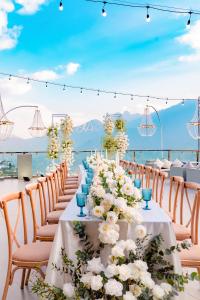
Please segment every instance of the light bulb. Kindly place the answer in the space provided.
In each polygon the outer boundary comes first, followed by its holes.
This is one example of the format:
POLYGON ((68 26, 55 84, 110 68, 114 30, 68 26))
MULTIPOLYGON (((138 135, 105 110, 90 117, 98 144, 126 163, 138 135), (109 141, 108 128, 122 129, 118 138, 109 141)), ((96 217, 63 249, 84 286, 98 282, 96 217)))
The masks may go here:
POLYGON ((105 17, 107 16, 107 13, 105 9, 103 7, 102 12, 102 16, 105 17))
POLYGON ((151 20, 150 16, 149 15, 148 13, 146 17, 146 21, 148 24, 151 20))
POLYGON ((62 1, 60 1, 59 8, 60 11, 63 11, 64 7, 63 6, 62 1))

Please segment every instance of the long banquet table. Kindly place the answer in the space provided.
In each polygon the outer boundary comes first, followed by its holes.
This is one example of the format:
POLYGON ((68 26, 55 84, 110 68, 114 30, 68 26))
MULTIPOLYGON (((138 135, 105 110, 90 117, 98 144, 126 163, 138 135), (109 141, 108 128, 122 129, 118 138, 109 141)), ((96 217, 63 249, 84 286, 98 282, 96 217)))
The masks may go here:
MULTIPOLYGON (((73 225, 74 220, 84 222, 88 236, 92 241, 94 245, 98 242, 98 224, 102 221, 92 216, 87 216, 83 218, 78 217, 79 209, 76 204, 76 195, 72 200, 64 211, 60 218, 56 234, 54 240, 49 261, 46 274, 46 282, 52 285, 62 288, 63 285, 67 280, 66 274, 62 274, 55 270, 52 266, 53 263, 60 267, 62 265, 61 254, 61 248, 64 248, 69 258, 73 260, 75 259, 75 253, 81 246, 79 242, 79 238, 74 234, 73 225)), ((163 246, 168 249, 171 246, 176 244, 176 240, 171 221, 168 215, 153 201, 151 201, 149 207, 152 209, 147 211, 141 208, 141 213, 143 217, 143 225, 145 225, 147 229, 147 233, 153 236, 157 235, 161 233, 164 240, 163 246)), ((135 224, 129 224, 123 221, 120 221, 120 239, 134 238, 134 232, 135 224)), ((175 270, 178 274, 181 272, 181 266, 179 258, 176 253, 169 256, 170 261, 174 266, 175 270)), ((109 246, 106 246, 101 255, 102 261, 104 262, 109 250, 109 246)), ((82 179, 77 193, 81 191, 81 184, 85 182, 85 174, 81 166, 82 179)))

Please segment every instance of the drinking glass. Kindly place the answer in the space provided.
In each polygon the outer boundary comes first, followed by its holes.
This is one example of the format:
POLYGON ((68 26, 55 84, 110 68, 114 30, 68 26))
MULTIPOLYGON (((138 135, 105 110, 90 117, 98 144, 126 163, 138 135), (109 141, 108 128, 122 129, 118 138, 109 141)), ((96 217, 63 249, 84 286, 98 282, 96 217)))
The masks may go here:
POLYGON ((86 194, 86 197, 89 193, 89 185, 87 184, 82 184, 81 188, 82 186, 82 193, 86 194))
POLYGON ((77 206, 80 207, 80 215, 79 213, 78 217, 85 217, 86 215, 83 211, 83 207, 85 207, 86 199, 86 194, 80 193, 78 193, 76 194, 77 206))
POLYGON ((94 175, 93 173, 89 172, 87 173, 87 177, 93 179, 94 175))
POLYGON ((92 178, 90 178, 86 177, 86 184, 91 185, 92 183, 92 178))
POLYGON ((149 201, 151 200, 152 194, 152 189, 143 189, 142 192, 142 197, 145 202, 146 202, 146 206, 142 209, 146 210, 150 210, 150 208, 148 206, 149 201))
POLYGON ((141 180, 139 179, 135 179, 134 182, 134 186, 139 189, 141 188, 141 180))

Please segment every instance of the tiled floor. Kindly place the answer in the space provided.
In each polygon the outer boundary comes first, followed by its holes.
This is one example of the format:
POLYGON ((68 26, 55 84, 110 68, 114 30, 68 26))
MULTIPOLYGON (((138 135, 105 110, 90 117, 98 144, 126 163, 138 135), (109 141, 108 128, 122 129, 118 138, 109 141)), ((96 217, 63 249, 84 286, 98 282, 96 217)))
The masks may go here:
MULTIPOLYGON (((0 251, 1 255, 0 256, 0 296, 2 295, 5 278, 7 269, 7 245, 6 230, 3 217, 2 212, 0 212, 0 251)), ((14 280, 13 285, 9 289, 7 300, 12 300, 25 300, 23 299, 30 300, 37 299, 37 297, 32 294, 30 285, 23 290, 20 289, 21 271, 17 271, 14 280)), ((1 196, 7 193, 12 192, 19 191, 23 190, 25 185, 24 182, 16 180, 4 180, 0 182, 0 194, 1 196)), ((185 292, 181 294, 178 299, 185 300, 200 300, 200 283, 195 282, 191 282, 187 287, 185 292)), ((32 229, 31 214, 29 205, 27 205, 28 232, 30 237, 32 237, 32 229)), ((15 211, 16 213, 15 207, 12 207, 13 220, 15 217, 15 211)), ((168 191, 168 183, 165 190, 166 196, 168 191)), ((167 197, 164 197, 166 198, 164 201, 166 205, 167 202, 167 197)))

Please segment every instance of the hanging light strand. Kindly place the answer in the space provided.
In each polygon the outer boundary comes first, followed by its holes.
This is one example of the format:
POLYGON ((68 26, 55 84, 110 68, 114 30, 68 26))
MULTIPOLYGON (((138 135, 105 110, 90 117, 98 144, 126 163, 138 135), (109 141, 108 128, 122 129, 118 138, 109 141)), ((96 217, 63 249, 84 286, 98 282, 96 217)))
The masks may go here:
POLYGON ((183 8, 170 6, 158 5, 152 4, 148 4, 148 6, 145 4, 134 3, 126 1, 114 1, 116 0, 110 1, 105 1, 107 2, 100 0, 86 0, 84 1, 96 3, 102 3, 105 7, 105 4, 108 5, 118 6, 134 8, 139 8, 146 9, 147 11, 147 16, 146 20, 150 21, 149 9, 157 11, 166 12, 176 14, 182 14, 184 15, 189 14, 190 16, 188 21, 190 24, 191 20, 191 16, 192 14, 196 15, 200 15, 200 11, 198 10, 188 10, 187 8, 183 8))
MULTIPOLYGON (((115 100, 118 96, 129 96, 132 101, 134 97, 135 98, 139 98, 147 101, 148 102, 151 100, 157 100, 166 101, 166 105, 169 101, 182 101, 183 99, 184 98, 172 98, 160 97, 152 95, 144 95, 130 92, 126 92, 114 91, 97 88, 92 88, 80 86, 71 85, 55 82, 50 81, 46 81, 20 75, 17 75, 8 73, 0 72, 0 75, 8 78, 8 80, 11 80, 11 78, 15 78, 26 81, 27 84, 31 82, 35 82, 45 86, 47 88, 50 86, 56 86, 62 88, 63 90, 68 89, 74 89, 79 90, 82 95, 84 91, 93 92, 97 93, 98 97, 101 94, 107 94, 114 95, 115 100)), ((193 98, 187 98, 183 100, 185 101, 196 100, 193 98)))

